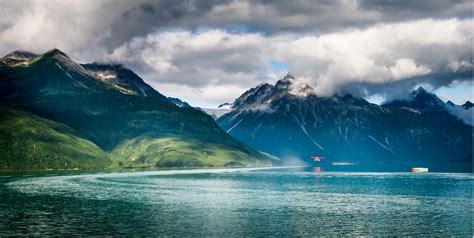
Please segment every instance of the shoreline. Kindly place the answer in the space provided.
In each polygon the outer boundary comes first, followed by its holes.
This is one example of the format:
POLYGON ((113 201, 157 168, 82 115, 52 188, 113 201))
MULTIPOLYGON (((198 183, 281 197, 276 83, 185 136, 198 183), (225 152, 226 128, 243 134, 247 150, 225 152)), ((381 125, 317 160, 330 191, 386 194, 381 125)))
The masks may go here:
MULTIPOLYGON (((263 166, 241 167, 193 167, 171 168, 145 168, 123 169, 95 170, 52 170, 30 171, 0 171, 0 178, 15 177, 20 177, 65 176, 88 175, 115 175, 120 174, 137 175, 141 175, 149 173, 151 175, 161 175, 184 174, 216 173, 243 171, 268 170, 307 168, 307 169, 318 168, 317 166, 305 165, 296 165, 292 166, 263 166)), ((316 171, 308 170, 302 170, 302 172, 310 172, 318 174, 348 173, 361 174, 421 174, 419 175, 428 174, 472 174, 471 172, 449 171, 432 171, 424 173, 414 173, 410 171, 394 170, 389 171, 385 170, 332 170, 327 170, 316 171)))
POLYGON ((18 170, 0 171, 0 178, 2 177, 23 176, 21 177, 34 176, 48 176, 53 175, 57 176, 64 175, 72 175, 107 174, 139 173, 156 172, 174 172, 183 171, 184 175, 188 172, 205 171, 244 171, 263 170, 276 169, 299 168, 309 167, 307 166, 253 166, 251 167, 192 167, 172 168, 174 167, 166 168, 138 168, 126 169, 92 170, 18 170))

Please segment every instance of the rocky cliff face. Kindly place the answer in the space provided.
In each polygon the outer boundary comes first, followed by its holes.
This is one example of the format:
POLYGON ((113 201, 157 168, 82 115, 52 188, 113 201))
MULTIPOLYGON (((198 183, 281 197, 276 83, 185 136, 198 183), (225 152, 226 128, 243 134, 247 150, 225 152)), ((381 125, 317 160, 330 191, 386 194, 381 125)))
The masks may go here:
POLYGON ((472 150, 472 127, 447 111, 443 102, 433 94, 429 94, 423 88, 410 93, 406 101, 398 101, 382 106, 373 104, 349 94, 320 97, 314 94, 309 86, 293 83, 294 78, 290 74, 274 85, 264 84, 247 91, 232 104, 234 110, 218 119, 218 124, 231 135, 253 147, 283 158, 298 158, 305 161, 310 161, 309 155, 325 156, 331 162, 348 162, 364 165, 380 165, 433 166, 439 169, 457 167, 453 170, 470 170, 472 163, 467 158, 472 150))

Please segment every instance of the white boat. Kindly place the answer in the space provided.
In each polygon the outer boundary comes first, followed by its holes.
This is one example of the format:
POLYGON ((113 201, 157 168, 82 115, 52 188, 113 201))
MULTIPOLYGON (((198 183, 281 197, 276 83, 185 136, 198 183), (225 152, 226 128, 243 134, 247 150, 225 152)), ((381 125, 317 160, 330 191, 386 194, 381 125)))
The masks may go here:
POLYGON ((413 169, 412 167, 412 172, 415 173, 423 173, 428 172, 428 168, 418 167, 414 167, 413 169))

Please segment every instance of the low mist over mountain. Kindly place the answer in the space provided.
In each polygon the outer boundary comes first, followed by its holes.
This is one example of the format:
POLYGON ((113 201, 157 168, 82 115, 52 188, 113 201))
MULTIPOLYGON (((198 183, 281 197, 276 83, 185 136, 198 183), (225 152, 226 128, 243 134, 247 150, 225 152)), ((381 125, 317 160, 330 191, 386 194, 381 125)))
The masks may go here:
POLYGON ((299 82, 289 74, 274 85, 266 84, 250 89, 234 101, 232 106, 234 110, 218 119, 218 124, 231 135, 257 149, 280 157, 285 160, 299 159, 308 162, 311 155, 324 156, 330 162, 346 162, 364 166, 376 165, 397 166, 425 166, 441 171, 470 171, 472 166, 472 126, 453 114, 450 108, 458 106, 446 104, 435 95, 427 92, 422 87, 410 93, 405 99, 393 101, 380 106, 349 94, 320 97, 314 94, 312 88, 299 82))
POLYGON ((211 117, 196 109, 189 107, 179 107, 170 102, 168 98, 157 92, 132 71, 121 65, 112 65, 95 63, 82 65, 75 62, 59 50, 55 49, 40 55, 18 51, 11 53, 0 59, 0 155, 0 170, 75 169, 126 167, 156 167, 248 165, 269 164, 269 158, 234 139, 219 128, 211 117))

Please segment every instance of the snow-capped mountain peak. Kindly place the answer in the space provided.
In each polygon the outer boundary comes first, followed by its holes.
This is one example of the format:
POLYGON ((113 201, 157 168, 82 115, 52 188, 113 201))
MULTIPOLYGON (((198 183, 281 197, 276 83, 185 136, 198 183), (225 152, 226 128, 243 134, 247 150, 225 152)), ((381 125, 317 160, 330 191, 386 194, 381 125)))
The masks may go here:
POLYGON ((370 103, 360 97, 342 93, 326 97, 310 94, 304 97, 297 96, 292 90, 297 89, 311 91, 311 87, 296 79, 285 77, 273 85, 263 85, 250 89, 234 102, 234 110, 218 118, 219 125, 230 134, 242 141, 260 150, 286 159, 298 158, 312 162, 309 158, 313 155, 325 156, 334 162, 345 161, 362 164, 385 164, 416 163, 429 161, 433 163, 448 163, 442 159, 447 157, 462 161, 469 155, 472 136, 470 132, 472 128, 451 115, 446 111, 437 111, 445 107, 443 102, 436 96, 421 88, 407 95, 406 99, 397 101, 387 106, 382 106, 370 103), (451 134, 446 136, 446 130, 451 134), (302 86, 295 87, 296 83, 302 86))
POLYGON ((232 109, 250 109, 255 110, 268 109, 269 104, 274 101, 278 99, 286 96, 290 96, 305 97, 310 95, 314 90, 307 84, 305 82, 294 77, 292 74, 288 73, 286 76, 279 80, 273 85, 266 83, 260 85, 256 87, 252 88, 247 91, 234 101, 232 105, 232 109))

